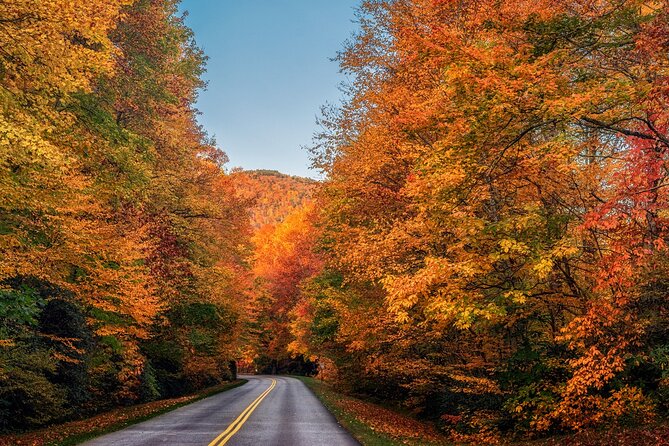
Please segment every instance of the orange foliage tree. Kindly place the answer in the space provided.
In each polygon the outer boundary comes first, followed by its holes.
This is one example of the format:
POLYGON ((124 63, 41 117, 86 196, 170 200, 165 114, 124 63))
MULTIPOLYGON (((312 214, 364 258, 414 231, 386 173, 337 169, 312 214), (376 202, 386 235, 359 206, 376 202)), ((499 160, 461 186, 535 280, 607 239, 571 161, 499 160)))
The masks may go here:
POLYGON ((254 249, 253 273, 256 279, 256 296, 250 311, 253 315, 251 328, 254 340, 252 349, 260 362, 260 366, 276 372, 278 362, 303 353, 294 347, 294 338, 291 332, 291 320, 301 298, 303 282, 320 271, 321 261, 315 250, 317 232, 314 227, 314 210, 312 205, 308 204, 297 208, 280 223, 276 225, 266 225, 257 231, 253 237, 254 249))
POLYGON ((229 363, 237 354, 237 325, 249 283, 246 263, 250 232, 247 212, 224 168, 226 156, 212 144, 196 122, 194 104, 201 87, 204 57, 178 14, 177 1, 159 0, 78 2, 19 0, 0 4, 0 94, 3 106, 0 115, 0 414, 0 430, 35 426, 119 404, 177 394, 233 377, 229 363))
POLYGON ((374 383, 382 380, 396 388, 393 398, 405 400, 427 414, 449 420, 464 416, 484 438, 510 426, 523 432, 574 429, 623 420, 646 420, 666 407, 666 336, 665 269, 667 151, 666 78, 667 6, 665 2, 521 2, 404 0, 369 1, 360 8, 361 31, 340 56, 341 67, 352 76, 351 95, 342 108, 325 111, 322 121, 326 129, 313 150, 316 164, 329 176, 319 201, 329 273, 313 284, 312 313, 300 329, 313 350, 332 359, 353 383, 375 393, 374 383), (361 307, 378 317, 375 337, 355 309, 361 307), (389 346, 404 345, 404 353, 389 346))

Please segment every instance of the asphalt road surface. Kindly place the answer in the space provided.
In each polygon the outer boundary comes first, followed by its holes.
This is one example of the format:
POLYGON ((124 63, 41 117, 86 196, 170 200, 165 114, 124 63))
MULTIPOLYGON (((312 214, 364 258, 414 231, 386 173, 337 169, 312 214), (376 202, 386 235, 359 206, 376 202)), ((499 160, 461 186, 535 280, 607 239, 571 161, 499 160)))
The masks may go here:
POLYGON ((346 446, 360 445, 342 427, 306 386, 299 380, 287 377, 261 376, 242 376, 250 381, 240 387, 213 396, 117 432, 105 435, 85 443, 86 446, 148 446, 152 445, 251 446, 346 446))

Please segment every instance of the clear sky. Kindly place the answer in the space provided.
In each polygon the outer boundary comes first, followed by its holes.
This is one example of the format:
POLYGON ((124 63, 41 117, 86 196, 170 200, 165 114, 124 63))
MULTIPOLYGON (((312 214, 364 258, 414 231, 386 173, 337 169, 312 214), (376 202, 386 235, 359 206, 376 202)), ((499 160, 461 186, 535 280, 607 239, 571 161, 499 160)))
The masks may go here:
POLYGON ((181 8, 188 11, 187 24, 194 30, 197 42, 209 57, 205 78, 208 82, 208 89, 201 93, 198 107, 202 113, 199 120, 230 158, 229 166, 250 169, 274 169, 288 174, 315 177, 317 172, 309 170, 309 154, 299 147, 310 143, 312 134, 317 130, 315 119, 322 104, 338 101, 341 96, 337 86, 343 79, 336 62, 330 61, 355 29, 354 10, 359 0, 183 0, 181 8))

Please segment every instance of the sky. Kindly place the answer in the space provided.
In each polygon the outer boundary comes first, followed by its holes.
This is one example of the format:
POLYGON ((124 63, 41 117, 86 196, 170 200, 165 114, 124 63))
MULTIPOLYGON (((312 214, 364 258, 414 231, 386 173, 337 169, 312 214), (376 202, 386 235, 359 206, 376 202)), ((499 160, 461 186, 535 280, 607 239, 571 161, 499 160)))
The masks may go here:
POLYGON ((317 177, 317 172, 309 169, 309 154, 300 146, 308 145, 317 129, 316 120, 321 106, 327 103, 337 103, 342 95, 337 87, 344 79, 336 62, 331 61, 355 29, 354 10, 360 0, 183 0, 181 9, 189 12, 185 23, 193 29, 198 45, 209 57, 205 79, 208 83, 207 91, 201 92, 197 106, 202 114, 198 120, 230 158, 229 167, 241 167, 245 169, 273 169, 292 175, 317 177))

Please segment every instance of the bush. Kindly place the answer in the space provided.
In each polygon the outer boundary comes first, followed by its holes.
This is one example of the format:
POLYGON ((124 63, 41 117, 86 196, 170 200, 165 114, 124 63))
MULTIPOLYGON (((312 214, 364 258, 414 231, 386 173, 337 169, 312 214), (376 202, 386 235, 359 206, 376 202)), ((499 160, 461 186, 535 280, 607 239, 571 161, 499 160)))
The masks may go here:
POLYGON ((53 383, 52 378, 56 371, 56 365, 48 351, 30 351, 32 346, 22 345, 2 352, 3 371, 0 375, 0 430, 7 431, 35 427, 60 420, 69 414, 69 407, 67 403, 67 390, 61 386, 53 383))

